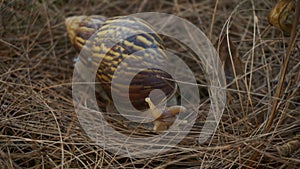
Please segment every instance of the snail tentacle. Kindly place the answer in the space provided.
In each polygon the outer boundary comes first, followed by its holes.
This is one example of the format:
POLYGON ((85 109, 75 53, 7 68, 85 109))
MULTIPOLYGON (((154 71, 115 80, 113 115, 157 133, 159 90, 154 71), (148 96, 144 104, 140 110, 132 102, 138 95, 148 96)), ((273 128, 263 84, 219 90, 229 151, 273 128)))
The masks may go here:
POLYGON ((155 132, 159 132, 167 129, 175 122, 177 114, 178 114, 181 112, 185 112, 186 110, 187 109, 183 106, 175 105, 176 106, 167 107, 164 109, 159 106, 155 106, 149 97, 148 96, 145 100, 149 105, 152 116, 155 118, 153 130, 155 132))

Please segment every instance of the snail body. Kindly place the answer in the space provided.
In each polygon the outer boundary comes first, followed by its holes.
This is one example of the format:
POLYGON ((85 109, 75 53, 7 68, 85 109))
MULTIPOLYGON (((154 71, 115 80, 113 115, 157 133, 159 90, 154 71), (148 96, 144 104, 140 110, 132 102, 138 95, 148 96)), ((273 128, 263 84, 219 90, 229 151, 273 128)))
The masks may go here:
POLYGON ((85 58, 83 62, 87 68, 91 64, 95 64, 99 65, 96 76, 108 98, 112 100, 112 92, 116 94, 120 103, 126 106, 128 103, 128 94, 130 102, 136 109, 141 110, 150 109, 155 120, 153 130, 157 131, 168 128, 171 125, 169 121, 165 124, 165 118, 175 117, 180 111, 184 111, 185 107, 179 106, 164 108, 157 108, 155 105, 171 98, 176 91, 177 86, 171 75, 159 68, 164 66, 167 56, 164 52, 164 46, 161 38, 147 23, 140 19, 128 16, 124 17, 117 17, 107 18, 97 15, 90 16, 74 16, 66 19, 66 27, 72 45, 78 51, 83 50, 88 43, 89 48, 87 49, 89 56, 85 58), (164 98, 152 96, 150 100, 150 92, 156 89, 161 90, 164 94, 164 98), (101 62, 94 61, 100 57, 101 57, 101 62), (120 79, 116 78, 117 74, 122 78, 120 79), (132 79, 128 83, 125 79, 132 79), (129 90, 124 89, 129 85, 129 90), (92 40, 89 38, 93 36, 92 40))

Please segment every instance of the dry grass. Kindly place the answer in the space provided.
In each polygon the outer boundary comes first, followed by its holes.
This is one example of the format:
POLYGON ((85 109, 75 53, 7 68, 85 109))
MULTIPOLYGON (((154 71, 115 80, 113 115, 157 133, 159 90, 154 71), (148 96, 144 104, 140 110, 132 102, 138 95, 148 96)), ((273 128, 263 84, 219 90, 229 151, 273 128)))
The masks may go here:
MULTIPOLYGON (((176 168, 194 168, 300 168, 300 149, 279 153, 275 147, 283 145, 295 147, 295 140, 300 140, 300 95, 299 82, 300 78, 299 61, 299 38, 296 39, 296 43, 292 51, 283 90, 270 132, 266 133, 265 124, 272 105, 281 67, 289 40, 289 36, 274 28, 268 26, 266 15, 276 1, 257 1, 220 0, 215 11, 215 2, 209 0, 197 1, 174 0, 152 1, 148 0, 138 1, 89 1, 85 2, 63 1, 49 1, 36 0, 32 1, 0 1, 0 8, 0 119, 0 168, 176 168), (196 25, 215 42, 220 35, 228 30, 232 33, 231 39, 236 46, 241 59, 246 65, 239 82, 245 85, 240 87, 240 96, 235 88, 229 89, 232 99, 228 101, 224 114, 217 130, 210 143, 202 146, 197 143, 198 130, 196 125, 189 135, 175 148, 166 153, 147 159, 132 159, 118 157, 93 143, 82 130, 73 107, 71 87, 73 68, 73 57, 77 54, 71 47, 67 37, 64 25, 64 18, 71 15, 94 14, 99 14, 107 16, 125 15, 144 11, 156 11, 174 14, 187 19, 196 25)), ((204 112, 210 105, 205 105, 202 111, 204 112)), ((205 96, 202 102, 207 104, 205 96)))

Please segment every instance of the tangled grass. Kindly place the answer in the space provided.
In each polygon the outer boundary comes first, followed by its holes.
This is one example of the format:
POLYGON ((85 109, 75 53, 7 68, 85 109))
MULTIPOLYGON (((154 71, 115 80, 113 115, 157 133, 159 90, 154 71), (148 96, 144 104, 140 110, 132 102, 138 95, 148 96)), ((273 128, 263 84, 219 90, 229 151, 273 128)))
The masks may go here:
MULTIPOLYGON (((274 99, 276 89, 289 40, 289 36, 277 29, 269 26, 266 16, 276 2, 252 0, 241 1, 235 0, 226 0, 214 2, 207 0, 198 1, 178 0, 170 1, 166 0, 158 1, 145 0, 141 1, 85 1, 43 1, 39 0, 29 1, 0 1, 0 58, 0 168, 181 168, 300 168, 300 151, 299 147, 300 131, 299 48, 300 42, 298 36, 291 53, 283 89, 273 122, 268 132, 266 132, 266 124, 274 99), (154 11, 174 14, 188 20, 197 26, 210 38, 213 43, 223 34, 230 31, 230 39, 236 47, 236 56, 242 60, 242 70, 237 78, 240 88, 233 85, 228 87, 228 102, 217 131, 208 143, 199 146, 197 139, 199 132, 197 122, 189 135, 176 146, 166 153, 145 159, 119 157, 107 151, 89 139, 81 127, 74 110, 72 99, 72 86, 73 58, 76 54, 69 42, 64 25, 64 20, 67 16, 99 14, 110 17, 148 11, 154 11)), ((209 98, 204 96, 201 112, 205 113, 209 107, 209 98)), ((206 81, 199 74, 198 81, 206 81)), ((206 117, 199 117, 199 123, 206 117)), ((190 63, 196 69, 197 65, 190 63)))

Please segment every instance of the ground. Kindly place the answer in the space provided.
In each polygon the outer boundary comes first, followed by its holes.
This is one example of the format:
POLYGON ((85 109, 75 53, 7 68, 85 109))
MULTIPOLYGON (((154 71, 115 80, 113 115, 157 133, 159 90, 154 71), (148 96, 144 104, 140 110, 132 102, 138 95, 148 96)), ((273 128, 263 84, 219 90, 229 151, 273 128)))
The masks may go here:
MULTIPOLYGON (((191 0, 157 1, 144 0, 140 1, 136 0, 125 1, 119 0, 110 2, 106 0, 98 1, 46 1, 42 0, 24 1, 1 1, 0 6, 0 145, 0 168, 195 168, 300 168, 299 134, 300 129, 299 64, 299 37, 296 37, 295 44, 292 48, 285 78, 283 82, 283 89, 271 124, 267 126, 276 96, 276 89, 280 83, 280 71, 285 60, 290 40, 290 34, 283 32, 269 24, 267 18, 269 12, 277 2, 273 0, 266 1, 252 0, 223 0, 217 1, 203 0, 199 1, 191 0), (225 34, 225 39, 220 47, 220 56, 225 68, 226 75, 231 74, 232 78, 227 79, 228 86, 226 107, 218 127, 213 137, 207 142, 203 144, 198 143, 197 138, 201 125, 210 106, 209 96, 207 92, 207 79, 202 75, 196 73, 200 88, 201 104, 199 111, 200 116, 190 132, 181 142, 167 152, 148 158, 130 158, 117 156, 92 141, 83 130, 74 111, 72 96, 72 77, 74 66, 73 59, 77 55, 69 41, 64 23, 66 17, 76 15, 90 15, 95 14, 109 17, 132 14, 138 12, 162 12, 172 14, 186 19, 201 29, 214 45, 225 34), (230 56, 233 58, 236 69, 235 74, 230 67, 231 63, 230 56)), ((202 66, 186 58, 187 62, 195 72, 202 66)))

